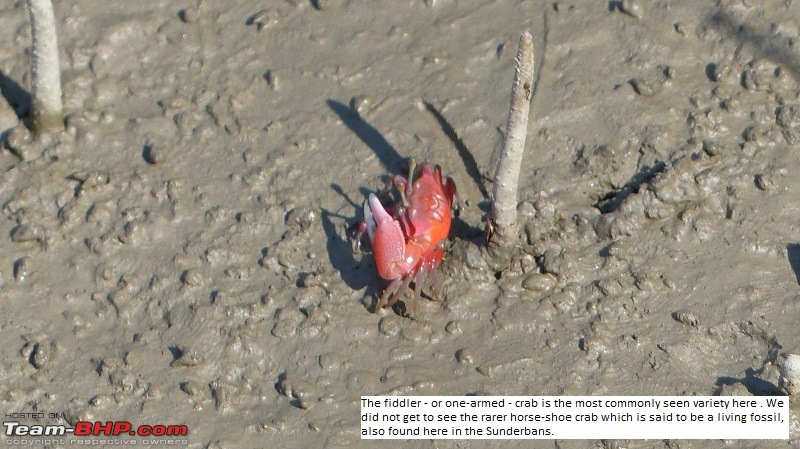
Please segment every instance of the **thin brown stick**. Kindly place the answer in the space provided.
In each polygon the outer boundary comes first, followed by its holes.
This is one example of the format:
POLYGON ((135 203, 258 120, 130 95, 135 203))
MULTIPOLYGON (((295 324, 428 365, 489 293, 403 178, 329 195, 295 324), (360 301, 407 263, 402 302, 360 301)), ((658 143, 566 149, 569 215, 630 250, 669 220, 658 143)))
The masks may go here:
POLYGON ((46 131, 63 128, 63 115, 62 96, 58 49, 52 0, 26 0, 29 11, 32 39, 32 74, 31 78, 32 98, 32 127, 37 134, 46 131))
POLYGON ((502 148, 496 169, 492 197, 492 208, 491 219, 494 234, 490 244, 508 254, 515 245, 517 238, 517 194, 520 170, 527 132, 533 85, 534 65, 534 54, 531 34, 525 30, 521 36, 516 61, 516 67, 511 96, 509 115, 502 148))

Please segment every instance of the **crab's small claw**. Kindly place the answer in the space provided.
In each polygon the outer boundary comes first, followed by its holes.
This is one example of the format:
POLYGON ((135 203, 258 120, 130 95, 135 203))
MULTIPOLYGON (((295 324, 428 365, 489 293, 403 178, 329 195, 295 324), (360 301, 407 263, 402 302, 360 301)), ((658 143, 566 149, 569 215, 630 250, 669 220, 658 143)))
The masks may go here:
POLYGON ((364 220, 361 224, 359 228, 359 237, 363 235, 366 232, 368 235, 371 242, 374 240, 374 231, 377 225, 373 216, 371 208, 369 202, 370 198, 375 195, 371 193, 367 200, 365 200, 363 206, 364 216, 364 220))
POLYGON ((351 246, 353 253, 359 254, 362 252, 361 249, 362 238, 365 233, 368 233, 368 226, 366 220, 361 222, 355 225, 351 226, 351 228, 357 225, 357 232, 355 236, 355 239, 351 246))

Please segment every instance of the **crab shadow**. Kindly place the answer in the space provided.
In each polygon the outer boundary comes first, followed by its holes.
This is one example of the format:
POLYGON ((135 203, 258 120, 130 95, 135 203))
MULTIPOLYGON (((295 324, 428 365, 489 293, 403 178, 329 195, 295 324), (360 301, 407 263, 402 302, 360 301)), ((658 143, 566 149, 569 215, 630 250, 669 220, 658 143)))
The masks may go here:
MULTIPOLYGON (((25 123, 29 118, 29 114, 31 107, 32 95, 13 79, 0 69, 0 94, 3 98, 14 111, 19 120, 25 123)), ((0 142, 5 142, 12 128, 0 129, 0 142)))
MULTIPOLYGON (((356 258, 352 245, 347 239, 354 226, 358 223, 355 219, 338 214, 322 208, 320 213, 322 227, 326 237, 326 248, 331 266, 338 272, 341 279, 349 288, 356 291, 364 289, 364 299, 366 307, 371 311, 377 296, 381 289, 376 269, 370 255, 362 254, 360 260, 356 258), (339 231, 343 222, 344 226, 344 238, 339 231)), ((340 193, 340 186, 333 184, 332 188, 340 193)))
POLYGON ((24 119, 28 116, 31 107, 32 99, 31 94, 12 78, 8 76, 5 72, 0 71, 0 93, 5 99, 9 105, 13 108, 19 119, 24 119))
POLYGON ((388 173, 403 173, 403 165, 407 162, 388 141, 383 136, 376 128, 371 125, 360 116, 351 108, 340 102, 329 98, 326 102, 330 109, 337 114, 344 124, 366 145, 374 152, 388 173))

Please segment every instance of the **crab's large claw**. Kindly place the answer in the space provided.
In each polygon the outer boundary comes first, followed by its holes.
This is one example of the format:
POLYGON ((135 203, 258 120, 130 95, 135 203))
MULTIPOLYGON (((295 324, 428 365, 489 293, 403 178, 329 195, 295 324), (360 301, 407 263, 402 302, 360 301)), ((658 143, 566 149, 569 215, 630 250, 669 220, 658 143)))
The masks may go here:
POLYGON ((416 265, 422 254, 422 249, 418 244, 412 243, 408 245, 399 221, 389 214, 374 194, 370 194, 364 205, 365 220, 372 245, 377 269, 380 276, 388 280, 396 279, 408 273, 410 269, 416 265))

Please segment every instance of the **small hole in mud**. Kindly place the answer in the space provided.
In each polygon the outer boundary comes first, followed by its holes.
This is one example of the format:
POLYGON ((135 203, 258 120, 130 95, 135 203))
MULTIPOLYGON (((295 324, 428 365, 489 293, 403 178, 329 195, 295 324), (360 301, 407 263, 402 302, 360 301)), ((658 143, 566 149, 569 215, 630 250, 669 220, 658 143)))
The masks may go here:
POLYGON ((497 280, 500 280, 502 277, 502 271, 497 271, 499 272, 495 272, 494 275, 497 280))
POLYGON ((407 309, 406 305, 404 301, 399 301, 392 306, 392 310, 400 316, 406 316, 407 310, 407 309))

